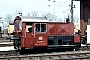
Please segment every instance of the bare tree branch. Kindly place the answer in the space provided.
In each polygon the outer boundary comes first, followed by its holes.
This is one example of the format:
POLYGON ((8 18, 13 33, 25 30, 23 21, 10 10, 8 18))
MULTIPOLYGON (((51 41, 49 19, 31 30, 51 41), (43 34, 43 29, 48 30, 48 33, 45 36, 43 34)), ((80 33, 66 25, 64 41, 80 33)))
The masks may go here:
POLYGON ((49 21, 52 21, 57 20, 57 16, 50 13, 45 13, 47 14, 43 14, 42 16, 46 16, 49 21))
POLYGON ((32 17, 38 17, 39 13, 38 15, 38 11, 34 11, 30 13, 34 16, 32 17))
POLYGON ((39 13, 38 15, 38 11, 34 11, 27 13, 27 16, 31 16, 32 15, 34 17, 38 17, 39 13))
POLYGON ((20 14, 18 13, 22 13, 22 10, 18 10, 16 9, 15 15, 20 14))
POLYGON ((13 23, 13 16, 11 14, 7 14, 5 18, 5 22, 9 23, 13 23))

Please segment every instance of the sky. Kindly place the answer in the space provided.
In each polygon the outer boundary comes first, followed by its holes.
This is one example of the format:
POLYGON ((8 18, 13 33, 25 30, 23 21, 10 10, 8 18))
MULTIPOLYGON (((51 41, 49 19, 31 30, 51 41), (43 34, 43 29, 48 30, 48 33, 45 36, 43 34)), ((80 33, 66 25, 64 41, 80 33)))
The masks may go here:
MULTIPOLYGON (((55 0, 56 2, 55 3, 53 2, 54 0, 49 1, 47 0, 0 0, 0 16, 4 18, 6 18, 4 17, 8 14, 13 14, 11 15, 15 14, 16 10, 18 10, 22 11, 22 14, 25 15, 29 12, 34 11, 38 11, 39 13, 40 14, 49 12, 54 14, 58 16, 59 18, 63 19, 67 18, 67 15, 70 14, 70 6, 69 5, 71 4, 71 0, 55 0), (48 6, 49 5, 51 6, 48 6)), ((79 2, 74 2, 75 7, 74 10, 74 16, 77 16, 80 20, 80 2, 78 1, 79 2)))

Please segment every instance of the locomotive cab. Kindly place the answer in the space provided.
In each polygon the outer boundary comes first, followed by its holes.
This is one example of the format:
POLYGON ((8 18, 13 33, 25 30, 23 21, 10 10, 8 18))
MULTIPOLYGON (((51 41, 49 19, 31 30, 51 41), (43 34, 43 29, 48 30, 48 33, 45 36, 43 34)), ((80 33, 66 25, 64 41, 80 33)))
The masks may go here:
POLYGON ((17 19, 14 20, 15 25, 13 26, 15 26, 14 33, 14 37, 18 37, 19 38, 14 40, 14 45, 15 49, 17 49, 26 48, 24 49, 31 48, 29 49, 33 48, 42 47, 46 47, 47 45, 47 38, 48 40, 47 36, 46 31, 47 33, 47 29, 46 25, 48 24, 45 24, 49 21, 45 19, 47 18, 41 17, 39 18, 35 17, 28 17, 23 16, 19 17, 21 19, 19 20, 20 19, 15 20, 17 19), (42 22, 40 21, 43 20, 42 22))

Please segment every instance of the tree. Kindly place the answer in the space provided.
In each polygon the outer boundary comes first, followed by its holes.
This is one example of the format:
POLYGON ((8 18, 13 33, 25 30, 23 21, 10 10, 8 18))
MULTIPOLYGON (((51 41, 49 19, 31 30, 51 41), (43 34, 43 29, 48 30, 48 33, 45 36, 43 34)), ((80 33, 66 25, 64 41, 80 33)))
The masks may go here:
POLYGON ((22 13, 22 10, 17 10, 17 8, 14 14, 14 16, 15 16, 20 13, 22 13))
MULTIPOLYGON (((79 23, 79 17, 75 15, 73 17, 73 23, 79 23)), ((71 23, 71 14, 68 13, 68 14, 65 15, 68 16, 68 17, 70 20, 71 23)))
POLYGON ((38 17, 39 13, 38 15, 38 11, 31 11, 33 12, 27 13, 27 16, 31 16, 32 15, 34 17, 38 17))
POLYGON ((62 22, 62 19, 60 18, 58 18, 58 22, 62 22))
POLYGON ((8 28, 8 24, 11 23, 13 23, 13 16, 11 14, 7 14, 3 20, 2 21, 3 27, 2 25, 3 29, 7 29, 8 28))
POLYGON ((13 23, 13 16, 11 14, 7 14, 5 18, 4 19, 5 22, 8 23, 13 23))
POLYGON ((46 16, 49 21, 53 21, 57 20, 57 16, 50 13, 45 13, 47 14, 43 14, 42 16, 46 16))
POLYGON ((76 16, 75 15, 73 21, 74 19, 74 23, 79 23, 79 18, 76 16))
POLYGON ((38 15, 38 11, 34 11, 30 13, 34 16, 32 17, 38 17, 39 13, 38 15))
POLYGON ((29 11, 26 15, 26 16, 30 16, 31 13, 29 11))

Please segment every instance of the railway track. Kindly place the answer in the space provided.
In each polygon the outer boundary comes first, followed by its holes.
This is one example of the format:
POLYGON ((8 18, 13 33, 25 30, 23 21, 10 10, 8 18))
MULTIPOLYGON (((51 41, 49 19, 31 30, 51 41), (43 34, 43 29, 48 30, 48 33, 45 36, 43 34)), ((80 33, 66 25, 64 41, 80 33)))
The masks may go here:
POLYGON ((1 38, 0 39, 0 47, 12 46, 13 46, 13 42, 9 40, 5 37, 1 38))
POLYGON ((90 45, 85 45, 87 46, 82 46, 78 49, 80 50, 84 50, 82 51, 86 50, 90 50, 90 45))
MULTIPOLYGON (((77 51, 72 51, 62 52, 48 53, 36 54, 32 54, 20 55, 20 53, 15 50, 5 51, 0 51, 0 60, 84 60, 82 59, 86 60, 84 59, 89 60, 90 60, 90 53, 89 49, 90 51, 90 46, 83 46, 77 51)), ((0 44, 4 46, 6 45, 0 44)), ((12 45, 11 43, 10 45, 12 45)), ((3 41, 3 40, 2 39, 2 41, 3 41)))
POLYGON ((90 60, 90 51, 74 51, 70 52, 59 52, 49 53, 35 54, 21 55, 14 55, 16 54, 12 55, 8 55, 2 56, 1 55, 0 60, 74 60, 81 59, 79 60, 83 59, 81 60, 85 59, 83 60, 87 59, 85 60, 89 59, 90 60))

